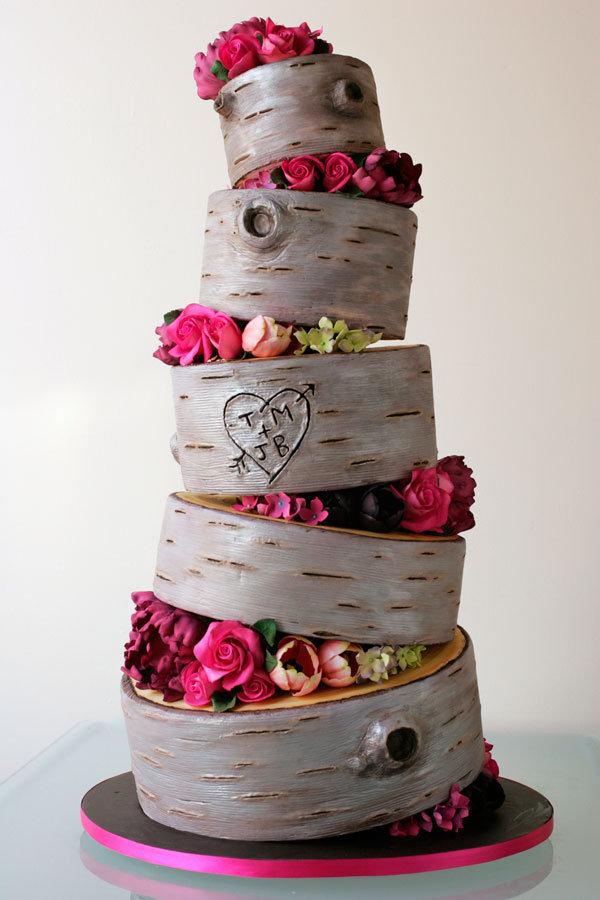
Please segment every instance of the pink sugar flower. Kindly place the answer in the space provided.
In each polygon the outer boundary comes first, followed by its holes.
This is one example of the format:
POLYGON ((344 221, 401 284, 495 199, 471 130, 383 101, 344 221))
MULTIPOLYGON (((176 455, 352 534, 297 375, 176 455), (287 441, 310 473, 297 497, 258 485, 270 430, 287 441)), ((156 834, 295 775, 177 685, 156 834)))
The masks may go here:
POLYGON ((215 310, 193 303, 185 307, 181 313, 166 329, 166 336, 173 346, 169 351, 172 356, 178 359, 182 366, 189 365, 200 355, 205 363, 213 356, 213 346, 206 327, 216 314, 215 310))
POLYGON ((305 524, 312 525, 316 525, 325 520, 328 516, 328 512, 324 509, 322 501, 317 497, 312 500, 309 506, 305 506, 299 510, 299 517, 305 524))
POLYGON ((487 773, 497 781, 499 777, 499 767, 496 761, 492 758, 491 751, 494 745, 484 740, 484 747, 485 751, 483 771, 487 773))
POLYGON ((400 492, 405 505, 405 509, 401 524, 403 529, 417 533, 428 531, 440 533, 448 518, 448 513, 453 491, 453 484, 447 473, 433 468, 413 470, 409 484, 400 492))
POLYGON ((359 665, 356 656, 362 649, 357 645, 344 640, 325 640, 318 649, 318 657, 322 672, 322 680, 324 684, 333 687, 344 687, 353 684, 357 679, 359 672, 359 665))
POLYGON ((433 817, 437 826, 445 831, 458 831, 462 829, 463 825, 463 819, 469 815, 469 798, 461 794, 459 788, 459 784, 454 784, 451 789, 449 798, 445 803, 436 805, 433 810, 433 817))
POLYGON ((409 816, 392 824, 389 830, 391 836, 404 836, 415 837, 422 831, 431 832, 433 827, 433 822, 431 817, 425 811, 421 813, 409 816))
POLYGON ((206 324, 205 329, 207 334, 219 357, 225 360, 232 360, 241 355, 242 349, 242 334, 240 328, 230 316, 222 312, 216 312, 212 319, 206 324))
POLYGON ((292 494, 290 497, 290 511, 288 516, 288 520, 292 520, 298 516, 301 510, 305 507, 306 503, 305 499, 292 494))
POLYGON ((271 680, 267 672, 261 669, 257 669, 248 681, 242 687, 237 695, 237 699, 245 703, 258 702, 270 698, 274 694, 276 689, 275 685, 271 680))
POLYGON ((259 315, 247 322, 242 334, 242 346, 244 350, 259 358, 271 358, 279 355, 287 349, 291 341, 292 326, 285 328, 270 317, 259 315))
POLYGON ((257 511, 261 514, 273 518, 289 518, 290 514, 290 508, 291 498, 283 492, 273 494, 267 494, 264 498, 264 503, 258 504, 257 511))
POLYGON ((189 705, 195 707, 202 707, 208 703, 212 695, 219 687, 218 682, 211 682, 208 678, 202 664, 195 659, 187 665, 181 673, 181 680, 184 691, 185 691, 183 699, 189 705))
POLYGON ((257 669, 263 668, 264 662, 264 654, 261 647, 260 638, 257 632, 233 620, 211 622, 204 636, 194 647, 194 656, 202 664, 208 680, 212 683, 218 682, 218 688, 228 691, 247 682, 257 669))
POLYGON ((242 188, 247 189, 277 189, 278 185, 271 180, 271 169, 265 169, 263 170, 259 170, 248 177, 245 178, 241 185, 242 188))
POLYGON ((217 53, 219 60, 228 71, 228 76, 230 80, 254 67, 259 64, 259 55, 261 46, 257 38, 249 34, 235 34, 219 45, 217 53))
POLYGON ((312 692, 318 687, 321 679, 321 673, 317 650, 314 644, 306 638, 292 635, 281 639, 275 654, 277 664, 269 674, 272 681, 282 690, 292 692, 292 696, 303 696, 312 692))
POLYGON ((299 56, 312 54, 315 46, 315 38, 321 34, 322 29, 312 32, 306 22, 296 27, 289 27, 275 24, 271 19, 267 17, 265 32, 265 36, 259 51, 259 58, 262 63, 269 63, 299 56))
POLYGON ((250 511, 256 508, 258 501, 258 497, 250 495, 244 495, 241 499, 241 503, 233 504, 231 508, 237 511, 250 511))

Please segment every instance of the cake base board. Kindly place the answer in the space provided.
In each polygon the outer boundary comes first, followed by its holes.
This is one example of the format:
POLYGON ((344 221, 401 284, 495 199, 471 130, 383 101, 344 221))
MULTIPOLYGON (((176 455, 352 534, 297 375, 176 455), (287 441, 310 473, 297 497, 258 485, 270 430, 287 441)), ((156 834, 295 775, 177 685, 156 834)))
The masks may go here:
POLYGON ((466 824, 461 832, 454 834, 440 833, 422 834, 415 838, 391 837, 385 827, 336 837, 309 841, 281 842, 253 842, 231 841, 194 835, 156 823, 143 813, 138 802, 132 772, 127 772, 100 783, 87 792, 81 803, 81 820, 84 830, 98 843, 118 853, 154 864, 196 872, 262 878, 342 877, 411 874, 472 865, 492 861, 530 849, 546 840, 553 831, 553 810, 549 801, 538 792, 518 782, 501 778, 506 795, 505 805, 486 819, 466 824))

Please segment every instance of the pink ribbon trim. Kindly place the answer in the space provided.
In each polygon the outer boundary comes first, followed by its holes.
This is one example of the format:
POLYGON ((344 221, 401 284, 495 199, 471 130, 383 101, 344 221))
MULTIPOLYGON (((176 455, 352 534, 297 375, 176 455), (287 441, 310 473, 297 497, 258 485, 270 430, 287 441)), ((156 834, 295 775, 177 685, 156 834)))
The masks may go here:
POLYGON ((161 849, 124 838, 107 831, 91 821, 81 808, 81 820, 84 830, 98 843, 117 853, 158 865, 198 872, 246 877, 268 878, 339 877, 411 874, 479 864, 503 858, 529 849, 541 843, 551 835, 553 828, 553 818, 527 835, 487 846, 460 850, 451 850, 441 853, 379 858, 291 860, 249 859, 213 856, 161 849))

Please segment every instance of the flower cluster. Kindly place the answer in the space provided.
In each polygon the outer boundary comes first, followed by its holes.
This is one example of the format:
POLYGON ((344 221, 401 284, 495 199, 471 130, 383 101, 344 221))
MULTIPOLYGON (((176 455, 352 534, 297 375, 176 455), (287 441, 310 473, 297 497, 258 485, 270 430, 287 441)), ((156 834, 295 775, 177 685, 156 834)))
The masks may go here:
POLYGON ((300 347, 295 351, 295 355, 301 355, 307 351, 311 351, 323 354, 327 354, 337 351, 347 353, 362 352, 367 346, 382 339, 382 333, 376 333, 367 329, 349 329, 344 320, 338 320, 334 323, 326 317, 322 317, 319 321, 318 326, 308 330, 300 329, 294 332, 294 336, 300 347))
POLYGON ((181 678, 182 672, 194 656, 194 648, 206 630, 206 623, 201 617, 170 606, 155 597, 152 592, 142 591, 131 594, 136 609, 132 616, 130 638, 125 646, 124 665, 121 669, 136 681, 138 687, 161 691, 168 702, 181 699, 185 692, 181 678))
POLYGON ((332 52, 332 45, 320 38, 321 30, 311 30, 306 22, 294 28, 276 24, 272 20, 254 17, 235 25, 227 31, 220 32, 219 37, 209 44, 205 53, 199 52, 195 58, 196 66, 194 73, 198 95, 202 99, 215 99, 225 83, 253 67, 299 56, 332 52))
POLYGON ((409 478, 399 482, 360 488, 310 494, 300 497, 281 492, 263 496, 244 496, 231 507, 239 511, 253 512, 273 518, 282 518, 288 521, 299 519, 307 524, 319 524, 326 521, 329 526, 384 532, 403 530, 415 533, 432 533, 454 535, 472 528, 475 522, 471 509, 476 483, 472 476, 472 469, 465 464, 464 457, 455 455, 442 458, 435 467, 414 470, 409 478))
POLYGON ((306 525, 318 525, 327 518, 328 514, 324 509, 322 501, 317 497, 307 502, 305 498, 282 492, 278 492, 261 497, 249 495, 242 496, 238 502, 232 505, 232 510, 250 512, 255 511, 260 515, 272 518, 281 518, 287 521, 299 519, 306 525))
POLYGON ((389 646, 373 647, 366 650, 361 650, 357 658, 359 668, 358 681, 370 681, 376 683, 387 680, 390 675, 395 675, 409 668, 419 668, 422 664, 422 655, 427 648, 423 645, 408 645, 395 647, 389 646))
MULTIPOLYGON (((278 635, 275 620, 267 618, 255 622, 251 627, 234 620, 210 621, 200 616, 177 609, 156 598, 152 592, 137 592, 132 595, 135 605, 129 642, 125 646, 124 672, 134 679, 138 688, 160 691, 167 703, 182 699, 191 707, 202 707, 212 703, 213 710, 222 712, 233 708, 237 702, 248 703, 265 700, 273 696, 278 689, 299 697, 312 693, 320 684, 339 689, 369 679, 365 673, 364 660, 374 658, 377 647, 365 652, 358 644, 339 639, 329 639, 318 643, 298 635, 278 635)), ((387 674, 369 678, 375 682, 391 673, 421 664, 421 655, 425 647, 382 648, 394 656, 394 665, 390 664, 387 674)))
POLYGON ((448 832, 456 832, 461 830, 465 819, 469 816, 473 817, 488 814, 501 806, 505 798, 504 791, 498 779, 498 766, 491 758, 492 745, 484 741, 486 758, 483 770, 475 780, 461 792, 459 785, 455 784, 451 787, 448 799, 444 802, 424 811, 407 817, 392 824, 389 829, 392 836, 415 837, 422 832, 430 832, 435 828, 448 832), (490 762, 495 772, 490 772, 490 762))
POLYGON ((297 356, 307 351, 324 354, 334 352, 350 353, 363 351, 372 343, 381 339, 382 335, 366 329, 349 329, 345 321, 339 320, 334 323, 324 316, 320 319, 317 327, 297 330, 292 335, 293 325, 280 325, 271 317, 260 315, 256 316, 244 325, 223 312, 219 312, 193 302, 183 309, 172 310, 164 315, 164 323, 154 329, 161 342, 153 356, 169 365, 187 365, 209 361, 214 358, 229 360, 242 358, 246 354, 259 358, 271 358, 285 353, 291 346, 297 356))
POLYGON ((316 155, 304 155, 281 161, 274 169, 261 169, 249 174, 238 187, 245 188, 280 188, 301 191, 340 193, 350 196, 381 200, 410 208, 422 197, 420 180, 423 165, 414 163, 410 154, 384 148, 378 148, 367 154, 348 154, 341 152, 316 155))

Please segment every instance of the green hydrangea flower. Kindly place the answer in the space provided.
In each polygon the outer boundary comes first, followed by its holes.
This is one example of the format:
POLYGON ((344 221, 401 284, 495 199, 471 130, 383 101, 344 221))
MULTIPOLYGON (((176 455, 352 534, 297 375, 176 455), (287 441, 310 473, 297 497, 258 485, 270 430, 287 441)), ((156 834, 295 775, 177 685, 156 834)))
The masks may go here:
POLYGON ((307 332, 304 328, 293 332, 301 347, 295 351, 297 355, 301 355, 306 351, 312 351, 324 354, 339 351, 347 353, 354 352, 361 352, 370 344, 381 339, 382 335, 366 329, 354 329, 350 330, 344 320, 337 320, 334 324, 328 317, 321 317, 316 328, 312 328, 307 332))
POLYGON ((387 680, 390 675, 394 675, 408 668, 414 668, 422 666, 422 654, 427 648, 423 645, 410 645, 394 647, 387 645, 380 647, 372 647, 357 654, 357 660, 359 667, 358 681, 370 681, 377 683, 387 680))

